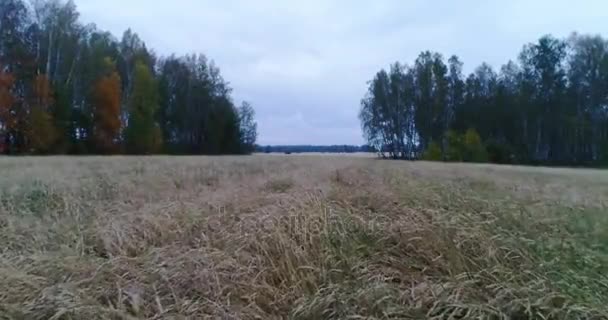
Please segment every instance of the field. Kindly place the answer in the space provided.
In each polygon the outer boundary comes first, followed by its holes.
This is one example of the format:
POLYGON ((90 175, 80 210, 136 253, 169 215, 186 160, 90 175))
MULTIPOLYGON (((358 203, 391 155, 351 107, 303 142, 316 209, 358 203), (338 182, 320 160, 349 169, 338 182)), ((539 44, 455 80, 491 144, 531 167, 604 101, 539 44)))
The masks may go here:
POLYGON ((305 156, 257 156, 245 157, 103 157, 0 158, 0 319, 427 319, 608 319, 608 172, 596 170, 556 169, 504 166, 382 161, 363 157, 305 156))

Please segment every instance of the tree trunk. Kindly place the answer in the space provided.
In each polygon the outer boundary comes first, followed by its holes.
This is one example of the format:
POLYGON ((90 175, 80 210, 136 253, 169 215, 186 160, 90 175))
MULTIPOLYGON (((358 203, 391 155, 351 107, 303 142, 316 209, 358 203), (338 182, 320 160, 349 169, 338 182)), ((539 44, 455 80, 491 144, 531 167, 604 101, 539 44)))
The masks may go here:
POLYGON ((59 71, 58 73, 59 67, 58 69, 61 57, 61 47, 60 43, 58 43, 56 51, 56 55, 54 69, 53 77, 49 78, 52 83, 55 84, 59 75, 59 71))
POLYGON ((51 72, 50 67, 51 69, 52 49, 53 45, 52 45, 54 33, 52 27, 51 28, 49 32, 49 41, 47 51, 47 57, 45 73, 46 73, 47 77, 51 78, 51 72))

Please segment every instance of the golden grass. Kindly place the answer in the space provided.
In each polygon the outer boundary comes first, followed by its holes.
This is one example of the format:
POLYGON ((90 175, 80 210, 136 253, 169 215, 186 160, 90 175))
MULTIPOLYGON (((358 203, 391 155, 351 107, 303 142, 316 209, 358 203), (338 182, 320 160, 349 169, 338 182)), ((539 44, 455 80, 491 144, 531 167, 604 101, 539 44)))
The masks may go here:
POLYGON ((554 169, 502 166, 378 161, 362 157, 256 156, 228 157, 0 158, 0 319, 426 319, 607 319, 608 313, 608 172, 593 170, 554 169))

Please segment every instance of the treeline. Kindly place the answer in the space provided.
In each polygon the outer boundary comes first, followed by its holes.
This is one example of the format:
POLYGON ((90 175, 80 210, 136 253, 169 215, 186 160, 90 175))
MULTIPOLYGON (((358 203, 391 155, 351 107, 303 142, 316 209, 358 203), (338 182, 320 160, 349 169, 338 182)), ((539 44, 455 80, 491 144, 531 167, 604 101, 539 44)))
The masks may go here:
POLYGON ((432 160, 561 165, 608 165, 608 42, 603 37, 574 34, 567 39, 557 39, 551 36, 544 36, 538 42, 525 45, 516 61, 510 61, 496 71, 486 64, 479 65, 472 74, 465 77, 462 70, 463 64, 457 56, 451 56, 447 61, 438 53, 422 52, 412 65, 394 63, 388 71, 380 70, 369 84, 369 90, 362 102, 360 117, 365 136, 371 145, 385 157, 409 159, 425 158, 432 160))
POLYGON ((231 97, 231 89, 216 66, 203 55, 157 57, 132 30, 127 30, 120 40, 92 25, 84 25, 79 22, 79 14, 74 3, 57 0, 0 0, 0 152, 14 154, 40 154, 61 153, 84 154, 148 154, 157 153, 204 154, 248 153, 253 151, 257 134, 253 108, 247 102, 237 108, 231 97))
POLYGON ((349 153, 372 152, 376 152, 372 148, 366 145, 361 146, 349 145, 335 145, 325 146, 303 145, 296 145, 274 146, 262 146, 258 145, 256 148, 256 152, 261 153, 330 153, 349 153))

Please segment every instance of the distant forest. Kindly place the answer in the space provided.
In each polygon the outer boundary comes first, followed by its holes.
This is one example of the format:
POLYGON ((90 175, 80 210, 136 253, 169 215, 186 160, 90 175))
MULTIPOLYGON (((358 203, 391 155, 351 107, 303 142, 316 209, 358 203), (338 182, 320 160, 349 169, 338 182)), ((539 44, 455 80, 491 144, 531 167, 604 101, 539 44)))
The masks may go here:
POLYGON ((525 45, 516 61, 509 61, 497 71, 487 64, 481 64, 471 75, 463 76, 463 64, 457 56, 452 56, 446 61, 440 53, 422 52, 412 65, 395 63, 387 70, 380 70, 369 83, 369 89, 361 104, 360 118, 366 140, 385 157, 400 159, 421 159, 436 160, 557 165, 608 165, 608 42, 600 36, 574 34, 565 40, 544 35, 538 42, 525 45))
POLYGON ((142 154, 165 153, 190 154, 228 154, 248 153, 253 151, 257 135, 253 106, 245 102, 238 108, 231 97, 231 89, 213 62, 200 55, 158 57, 132 30, 127 30, 119 40, 109 33, 79 22, 79 14, 74 3, 57 0, 0 0, 0 153, 19 154, 51 154, 60 153, 83 154, 142 154))
POLYGON ((284 153, 288 154, 295 153, 293 154, 302 153, 351 153, 372 152, 376 152, 374 149, 366 145, 361 146, 347 145, 334 145, 326 146, 304 145, 296 145, 274 146, 265 146, 257 145, 256 148, 256 152, 261 153, 284 153))

